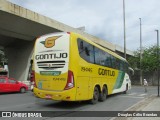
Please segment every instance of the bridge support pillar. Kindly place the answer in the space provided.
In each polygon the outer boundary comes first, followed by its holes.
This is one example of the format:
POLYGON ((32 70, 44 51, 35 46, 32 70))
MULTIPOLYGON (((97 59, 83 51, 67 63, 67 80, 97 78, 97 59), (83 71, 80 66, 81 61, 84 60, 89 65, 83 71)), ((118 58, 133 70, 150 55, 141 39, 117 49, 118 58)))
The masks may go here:
POLYGON ((33 49, 34 41, 23 41, 25 40, 17 42, 16 42, 9 45, 10 46, 5 47, 5 54, 8 56, 6 56, 8 59, 9 75, 9 77, 12 77, 18 80, 19 81, 26 81, 28 77, 28 74, 30 62, 30 57, 31 59, 33 49))

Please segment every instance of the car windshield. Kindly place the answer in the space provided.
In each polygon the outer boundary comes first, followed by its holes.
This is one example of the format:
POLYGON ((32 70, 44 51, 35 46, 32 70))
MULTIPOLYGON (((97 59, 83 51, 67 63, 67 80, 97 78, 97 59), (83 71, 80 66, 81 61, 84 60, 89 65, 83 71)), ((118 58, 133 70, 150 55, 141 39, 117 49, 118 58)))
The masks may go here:
POLYGON ((16 81, 11 79, 9 79, 8 82, 11 83, 16 83, 16 81))

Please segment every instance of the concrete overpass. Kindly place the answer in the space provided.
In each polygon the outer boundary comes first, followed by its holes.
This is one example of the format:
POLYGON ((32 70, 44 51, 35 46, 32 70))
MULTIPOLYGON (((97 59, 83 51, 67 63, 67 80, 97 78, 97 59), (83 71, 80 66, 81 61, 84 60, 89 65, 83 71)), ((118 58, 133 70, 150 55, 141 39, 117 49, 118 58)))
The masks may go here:
MULTIPOLYGON (((49 33, 63 31, 67 32, 69 31, 76 32, 101 45, 113 51, 116 51, 120 53, 124 53, 122 48, 108 42, 100 39, 94 36, 88 34, 82 31, 64 24, 52 19, 46 17, 34 12, 9 2, 5 0, 0 0, 0 49, 4 48, 4 50, 7 56, 10 74, 10 76, 15 78, 21 81, 23 81, 27 80, 27 76, 29 68, 30 58, 32 54, 33 47, 35 38, 44 34, 49 33)), ((127 51, 128 55, 132 55, 132 52, 127 51)))

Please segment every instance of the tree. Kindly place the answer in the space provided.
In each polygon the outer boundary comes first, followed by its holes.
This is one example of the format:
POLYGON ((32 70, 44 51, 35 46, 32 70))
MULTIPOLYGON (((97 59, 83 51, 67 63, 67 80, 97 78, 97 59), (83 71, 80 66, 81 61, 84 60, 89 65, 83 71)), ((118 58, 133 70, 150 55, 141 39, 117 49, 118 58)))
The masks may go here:
MULTIPOLYGON (((157 48, 158 50, 157 46, 151 46, 153 47, 146 48, 143 50, 142 57, 142 67, 141 67, 143 72, 150 72, 152 73, 157 70, 158 67, 160 67, 159 62, 157 58, 157 48)), ((137 70, 140 69, 140 50, 138 50, 134 52, 134 56, 129 58, 129 60, 128 58, 129 63, 133 69, 137 70)), ((159 50, 160 52, 160 47, 159 50)))

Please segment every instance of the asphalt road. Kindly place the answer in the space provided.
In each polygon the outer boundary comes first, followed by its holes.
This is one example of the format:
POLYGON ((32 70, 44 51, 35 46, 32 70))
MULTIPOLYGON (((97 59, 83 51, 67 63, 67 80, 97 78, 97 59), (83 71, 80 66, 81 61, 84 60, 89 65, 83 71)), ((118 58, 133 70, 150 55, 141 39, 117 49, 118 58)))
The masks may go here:
MULTIPOLYGON (((90 104, 87 102, 63 102, 47 100, 44 100, 36 98, 31 91, 27 91, 29 92, 23 94, 19 93, 14 93, 0 94, 0 111, 67 111, 67 114, 71 114, 68 116, 72 116, 72 114, 74 115, 73 111, 95 111, 93 114, 96 114, 96 111, 119 111, 123 111, 127 110, 134 105, 148 97, 149 96, 158 94, 157 93, 157 87, 148 87, 148 92, 146 93, 144 92, 144 88, 140 86, 132 86, 132 89, 127 92, 129 93, 125 94, 117 94, 109 96, 106 101, 102 102, 100 102, 94 105, 90 104)), ((65 119, 70 120, 75 119, 75 117, 73 118, 69 117, 65 116, 67 117, 46 118, 41 118, 42 120, 47 119, 47 120, 54 119, 58 119, 62 120, 65 119)), ((111 117, 87 117, 88 120, 90 119, 95 120, 104 120, 111 119, 111 117)), ((77 117, 76 119, 78 120, 82 118, 81 117, 77 117)), ((61 116, 61 114, 58 115, 61 116)), ((14 118, 10 119, 12 120, 14 118)), ((14 119, 17 120, 17 118, 14 119)), ((7 118, 2 118, 5 119, 7 118)), ((38 120, 40 119, 39 117, 38 120)))

